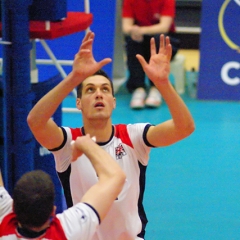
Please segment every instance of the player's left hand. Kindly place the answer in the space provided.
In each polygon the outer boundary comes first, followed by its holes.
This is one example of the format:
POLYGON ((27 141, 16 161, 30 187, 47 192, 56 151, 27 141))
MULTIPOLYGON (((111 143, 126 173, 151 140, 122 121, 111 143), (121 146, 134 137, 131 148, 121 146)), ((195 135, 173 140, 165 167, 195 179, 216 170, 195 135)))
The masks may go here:
POLYGON ((143 57, 139 54, 136 55, 145 72, 150 80, 154 83, 156 87, 160 84, 168 82, 170 80, 168 80, 170 72, 170 64, 172 53, 172 47, 170 43, 170 40, 168 36, 166 37, 162 34, 161 33, 160 40, 159 48, 158 52, 157 52, 154 38, 152 38, 150 44, 151 56, 148 64, 143 57))

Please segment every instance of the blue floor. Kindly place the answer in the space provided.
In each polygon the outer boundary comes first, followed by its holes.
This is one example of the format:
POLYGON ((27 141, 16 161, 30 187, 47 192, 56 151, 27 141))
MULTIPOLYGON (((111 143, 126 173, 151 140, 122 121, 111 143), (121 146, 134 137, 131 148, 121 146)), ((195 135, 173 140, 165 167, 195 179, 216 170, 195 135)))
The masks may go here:
MULTIPOLYGON (((144 203, 149 222, 146 231, 146 240, 240 240, 240 130, 240 102, 203 101, 192 99, 185 93, 182 97, 189 108, 195 120, 196 130, 191 136, 184 140, 171 146, 152 150, 149 164, 147 172, 147 179, 144 203)), ((130 96, 122 87, 116 95, 117 99, 117 107, 114 111, 113 116, 113 123, 125 123, 148 122, 155 124, 164 121, 170 117, 168 109, 165 103, 158 109, 131 110, 129 107, 130 96)), ((74 113, 63 113, 63 125, 77 127, 82 125, 81 115, 74 113)), ((63 103, 63 107, 75 107, 75 102, 74 98, 69 96, 63 103)))

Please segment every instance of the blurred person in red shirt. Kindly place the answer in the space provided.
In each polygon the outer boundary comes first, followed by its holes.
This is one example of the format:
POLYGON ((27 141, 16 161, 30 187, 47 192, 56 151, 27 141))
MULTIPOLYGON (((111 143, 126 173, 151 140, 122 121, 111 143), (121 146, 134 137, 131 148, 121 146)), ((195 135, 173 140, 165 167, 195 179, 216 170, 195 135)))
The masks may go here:
POLYGON ((175 25, 174 20, 176 12, 175 5, 175 0, 123 0, 122 17, 122 28, 126 43, 127 65, 129 72, 129 76, 126 85, 129 92, 132 93, 132 98, 129 106, 134 109, 140 109, 145 107, 145 106, 153 108, 160 107, 162 100, 162 98, 160 93, 150 80, 150 87, 148 97, 146 92, 148 87, 145 82, 145 73, 143 70, 141 65, 136 57, 136 53, 142 55, 148 63, 150 56, 150 39, 154 37, 158 50, 159 36, 162 34, 169 36, 172 47, 172 60, 176 54, 179 47, 179 41, 175 36, 175 25))

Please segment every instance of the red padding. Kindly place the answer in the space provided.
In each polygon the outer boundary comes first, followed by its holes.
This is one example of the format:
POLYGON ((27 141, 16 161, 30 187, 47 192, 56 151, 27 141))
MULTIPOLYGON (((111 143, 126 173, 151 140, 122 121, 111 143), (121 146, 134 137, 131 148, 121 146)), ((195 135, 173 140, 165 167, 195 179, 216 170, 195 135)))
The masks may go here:
MULTIPOLYGON (((46 30, 46 25, 45 21, 30 21, 30 38, 48 39, 52 39, 68 35, 85 30, 92 24, 93 20, 93 16, 91 13, 75 12, 68 12, 67 14, 67 18, 61 21, 55 22, 50 22, 50 30, 46 30)), ((0 30, 2 31, 2 23, 0 23, 0 30)), ((2 36, 2 32, 1 33, 2 36)))

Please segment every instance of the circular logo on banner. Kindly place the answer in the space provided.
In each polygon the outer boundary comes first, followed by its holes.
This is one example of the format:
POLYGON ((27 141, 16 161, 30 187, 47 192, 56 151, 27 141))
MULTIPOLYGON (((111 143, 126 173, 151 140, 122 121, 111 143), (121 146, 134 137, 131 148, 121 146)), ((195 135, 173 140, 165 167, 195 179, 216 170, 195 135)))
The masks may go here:
MULTIPOLYGON (((232 0, 225 0, 225 1, 221 7, 218 18, 218 23, 219 29, 221 36, 224 41, 231 49, 236 50, 240 53, 240 46, 239 46, 234 42, 233 42, 227 34, 225 30, 224 23, 224 15, 227 8, 227 7, 231 1, 232 0)), ((238 6, 239 8, 240 6, 240 0, 233 0, 238 6)))

